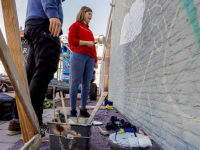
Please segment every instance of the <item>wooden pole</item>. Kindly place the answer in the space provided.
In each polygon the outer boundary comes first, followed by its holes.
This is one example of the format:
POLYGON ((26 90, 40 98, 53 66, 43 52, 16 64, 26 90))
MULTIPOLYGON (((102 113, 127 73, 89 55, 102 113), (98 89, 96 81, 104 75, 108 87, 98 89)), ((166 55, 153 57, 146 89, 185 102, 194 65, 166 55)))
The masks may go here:
POLYGON ((87 124, 91 124, 91 123, 94 118, 96 114, 103 102, 106 97, 107 97, 108 93, 109 92, 104 92, 98 101, 95 107, 87 121, 87 124))
POLYGON ((65 123, 69 123, 68 119, 67 118, 66 109, 64 100, 63 96, 63 92, 61 90, 61 98, 63 111, 65 119, 65 123))
POLYGON ((20 103, 24 109, 25 110, 24 112, 30 121, 30 122, 32 125, 34 135, 39 133, 39 126, 37 123, 37 117, 33 109, 32 105, 30 101, 30 96, 28 96, 27 92, 24 86, 21 78, 18 72, 16 67, 9 50, 6 44, 1 31, 0 29, 0 58, 8 75, 16 93, 16 94, 19 99, 20 103))
MULTIPOLYGON (((7 43, 11 54, 21 79, 26 90, 26 93, 28 98, 26 99, 27 103, 31 104, 28 87, 27 84, 25 69, 23 65, 22 58, 22 51, 20 38, 19 31, 19 27, 18 22, 16 9, 15 0, 1 0, 3 13, 5 26, 7 39, 7 43)), ((16 91, 17 98, 16 96, 17 105, 19 116, 21 129, 24 143, 28 142, 34 135, 39 133, 39 126, 37 118, 29 118, 35 116, 35 113, 31 105, 31 109, 29 110, 24 111, 26 106, 21 102, 23 101, 19 101, 19 95, 16 91), (31 117, 30 113, 32 113, 31 117)), ((14 72, 10 72, 11 74, 14 72)))

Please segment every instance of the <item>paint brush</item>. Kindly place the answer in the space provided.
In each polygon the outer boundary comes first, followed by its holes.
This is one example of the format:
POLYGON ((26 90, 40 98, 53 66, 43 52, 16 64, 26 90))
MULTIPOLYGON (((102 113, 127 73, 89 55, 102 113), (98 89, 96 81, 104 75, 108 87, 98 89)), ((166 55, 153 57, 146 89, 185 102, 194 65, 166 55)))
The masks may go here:
POLYGON ((98 127, 100 131, 100 133, 104 136, 109 136, 109 133, 106 131, 105 131, 99 127, 98 127))
POLYGON ((70 132, 71 135, 75 137, 80 137, 82 135, 78 134, 75 133, 71 132, 70 132))

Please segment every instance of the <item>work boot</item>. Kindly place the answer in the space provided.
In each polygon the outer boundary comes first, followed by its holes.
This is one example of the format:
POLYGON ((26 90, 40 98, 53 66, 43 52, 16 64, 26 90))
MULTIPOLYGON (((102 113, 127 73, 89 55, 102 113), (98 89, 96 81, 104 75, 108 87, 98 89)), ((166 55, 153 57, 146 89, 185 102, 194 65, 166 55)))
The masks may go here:
MULTIPOLYGON (((10 120, 10 122, 8 128, 7 135, 11 136, 14 135, 21 134, 21 132, 20 123, 15 122, 14 120, 10 120)), ((44 126, 42 121, 40 122, 39 123, 40 128, 42 128, 42 126, 44 126)))
POLYGON ((90 116, 90 115, 87 111, 86 109, 80 109, 80 117, 84 117, 89 118, 90 116))
POLYGON ((11 120, 9 123, 7 135, 11 135, 10 136, 14 135, 21 134, 21 131, 20 124, 15 122, 14 120, 11 120))
POLYGON ((73 117, 77 117, 77 113, 76 109, 72 109, 70 113, 70 116, 73 117))

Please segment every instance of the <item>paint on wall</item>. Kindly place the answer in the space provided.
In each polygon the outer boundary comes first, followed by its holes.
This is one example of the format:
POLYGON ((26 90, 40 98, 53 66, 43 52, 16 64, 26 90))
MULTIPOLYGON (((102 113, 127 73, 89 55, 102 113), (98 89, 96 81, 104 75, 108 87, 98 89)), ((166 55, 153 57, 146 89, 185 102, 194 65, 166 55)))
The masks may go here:
MULTIPOLYGON (((200 47, 200 30, 198 16, 197 9, 195 5, 194 0, 183 0, 183 3, 185 8, 190 21, 194 31, 197 37, 197 40, 200 47)), ((200 50, 198 49, 197 53, 199 53, 198 51, 200 50)), ((199 10, 200 12, 200 7, 199 10)))
POLYGON ((145 8, 145 1, 143 0, 136 0, 132 5, 130 9, 130 12, 126 14, 126 15, 124 19, 121 31, 120 44, 120 45, 128 43, 134 41, 135 38, 140 34, 142 30, 143 20, 145 8))

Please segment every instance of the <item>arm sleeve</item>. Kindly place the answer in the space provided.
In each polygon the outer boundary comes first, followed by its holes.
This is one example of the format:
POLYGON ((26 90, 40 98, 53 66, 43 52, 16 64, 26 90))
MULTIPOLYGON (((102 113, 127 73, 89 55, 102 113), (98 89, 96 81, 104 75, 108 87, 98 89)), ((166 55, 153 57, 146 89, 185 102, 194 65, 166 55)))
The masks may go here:
POLYGON ((45 13, 49 19, 52 18, 59 18, 58 9, 57 3, 56 0, 41 0, 41 2, 43 9, 45 13))
POLYGON ((68 39, 69 45, 79 46, 79 41, 81 41, 77 38, 78 36, 78 28, 77 25, 76 27, 74 23, 69 29, 68 39))

